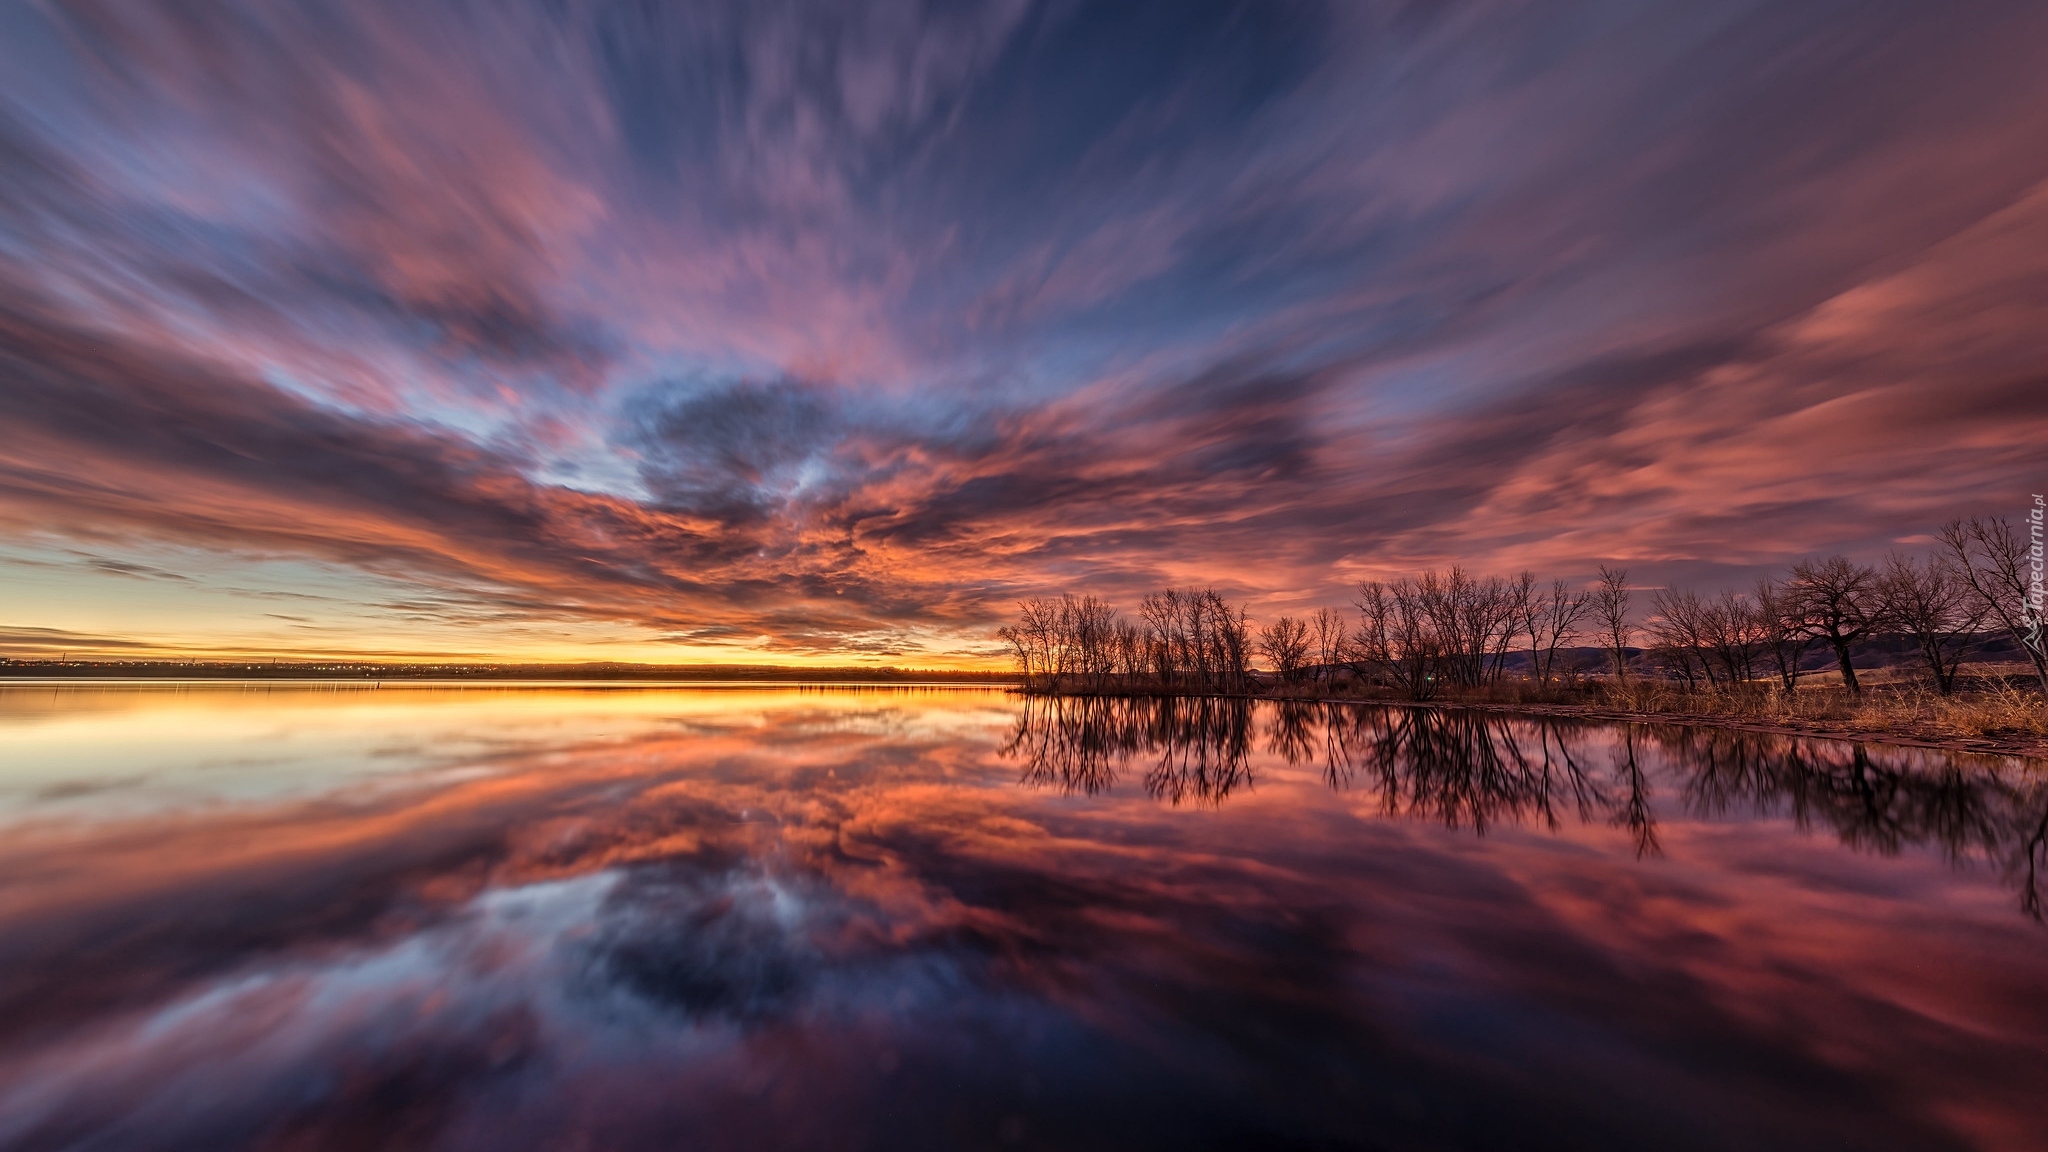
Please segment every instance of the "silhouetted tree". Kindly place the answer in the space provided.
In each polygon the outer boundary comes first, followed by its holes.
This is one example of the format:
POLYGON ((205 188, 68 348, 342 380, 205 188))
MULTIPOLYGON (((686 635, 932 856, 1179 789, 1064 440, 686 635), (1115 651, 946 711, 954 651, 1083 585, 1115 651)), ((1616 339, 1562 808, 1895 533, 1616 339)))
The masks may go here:
POLYGON ((1853 696, 1862 693, 1851 659, 1851 647, 1876 633, 1885 623, 1884 607, 1875 570, 1868 566, 1855 564, 1839 554, 1819 561, 1807 560, 1795 565, 1787 588, 1804 632, 1828 644, 1836 656, 1846 688, 1853 696))
POLYGON ((1284 682, 1292 682, 1297 679, 1309 656, 1311 645, 1310 629, 1305 621, 1283 615, 1261 630, 1257 644, 1259 652, 1266 658, 1277 678, 1284 682))
POLYGON ((1538 591, 1534 574, 1524 570, 1516 587, 1516 609, 1522 629, 1529 637, 1532 674, 1541 685, 1548 686, 1557 671, 1558 652, 1578 639, 1580 623, 1591 607, 1591 593, 1584 591, 1571 591, 1564 580, 1554 580, 1547 593, 1538 591))
POLYGON ((1795 598, 1787 586, 1766 576, 1758 579, 1754 593, 1757 621, 1763 632, 1765 649, 1771 656, 1783 690, 1787 693, 1795 692, 1800 665, 1813 640, 1803 628, 1795 598))
POLYGON ((1626 569, 1610 569, 1604 565, 1600 567, 1600 580, 1593 590, 1593 614, 1601 630, 1601 636, 1610 658, 1617 681, 1626 681, 1627 651, 1633 630, 1629 618, 1633 598, 1626 569))
POLYGON ((1443 671, 1454 685, 1469 687, 1491 683, 1498 679, 1504 666, 1506 654, 1519 630, 1513 587, 1499 576, 1475 577, 1455 564, 1445 572, 1424 571, 1416 586, 1443 649, 1443 671))
POLYGON ((1645 625, 1653 655, 1667 670, 1683 680, 1690 691, 1702 677, 1711 688, 1718 683, 1713 665, 1707 660, 1706 619, 1710 608, 1691 590, 1664 588, 1652 593, 1652 614, 1645 625))
POLYGON ((1879 589, 1888 617, 1897 627, 1912 637, 1940 695, 1952 694, 1960 664, 1974 642, 1989 609, 1971 590, 1950 557, 1937 555, 1920 564, 1911 557, 1893 553, 1879 579, 1879 589))
POLYGON ((1199 591, 1170 589, 1146 597, 1140 610, 1150 633, 1153 668, 1161 686, 1207 692, 1243 692, 1249 687, 1248 670, 1252 644, 1248 619, 1241 607, 1232 607, 1213 589, 1199 591))
POLYGON ((1761 619, 1758 607, 1746 597, 1731 590, 1724 590, 1716 599, 1706 604, 1701 620, 1701 637, 1712 662, 1719 664, 1729 687, 1740 687, 1755 679, 1757 661, 1766 646, 1768 630, 1761 619))
POLYGON ((2043 637, 2042 604, 2033 594, 2032 561, 2041 546, 2038 534, 2031 543, 2002 518, 1976 516, 1967 520, 1952 520, 1940 532, 1941 545, 1975 598, 2027 654, 2044 691, 2048 691, 2048 641, 2043 637))
POLYGON ((1020 603, 1020 622, 999 630, 998 635, 1007 643, 1028 687, 1040 685, 1056 688, 1064 683, 1098 688, 1117 670, 1119 653, 1119 624, 1115 610, 1093 596, 1076 597, 1068 593, 1056 599, 1037 598, 1020 603))
POLYGON ((1343 658, 1347 640, 1347 628, 1342 614, 1330 607, 1319 607, 1310 619, 1310 624, 1316 662, 1316 674, 1319 681, 1324 681, 1332 676, 1337 665, 1343 658))
POLYGON ((1405 578, 1391 583, 1369 580, 1361 583, 1357 602, 1360 618, 1353 639, 1354 671, 1363 677, 1382 678, 1402 689, 1410 698, 1418 701, 1433 698, 1442 687, 1440 672, 1447 648, 1426 605, 1423 592, 1416 582, 1405 578))
POLYGON ((1058 622, 1058 603, 1041 597, 1019 602, 1019 623, 1001 629, 998 634, 1011 646, 1019 671, 1028 688, 1051 683, 1055 674, 1053 653, 1058 622))

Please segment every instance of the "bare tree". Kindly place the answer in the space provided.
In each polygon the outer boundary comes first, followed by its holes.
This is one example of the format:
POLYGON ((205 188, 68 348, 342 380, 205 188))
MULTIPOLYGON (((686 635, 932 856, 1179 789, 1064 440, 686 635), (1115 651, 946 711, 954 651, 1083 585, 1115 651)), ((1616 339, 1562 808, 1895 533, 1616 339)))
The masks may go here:
POLYGON ((1343 615, 1328 606, 1318 608, 1309 621, 1313 639, 1314 653, 1317 662, 1316 673, 1318 680, 1327 680, 1333 673, 1336 665, 1342 660, 1347 638, 1343 615))
POLYGON ((1517 611, 1518 586, 1498 576, 1489 576, 1471 583, 1468 603, 1464 611, 1467 635, 1476 658, 1473 667, 1473 683, 1497 683, 1505 673, 1507 657, 1520 631, 1520 617, 1517 611))
POLYGON ((1694 591, 1671 588, 1655 590, 1652 596, 1652 614, 1645 624, 1655 656, 1668 669, 1684 681, 1689 691, 1696 687, 1698 679, 1703 677, 1710 688, 1719 684, 1713 665, 1708 659, 1707 619, 1712 610, 1694 591))
POLYGON ((1426 571, 1413 581, 1397 586, 1411 588, 1436 640, 1440 675, 1457 686, 1479 686, 1497 681, 1504 669, 1506 655, 1520 629, 1513 586, 1498 576, 1475 577, 1456 564, 1444 572, 1426 571))
POLYGON ((1009 646, 1013 662, 1016 666, 1020 676, 1024 678, 1027 690, 1033 686, 1033 655, 1028 636, 1024 629, 1017 625, 1007 625, 998 629, 997 636, 1009 646))
POLYGON ((1141 605, 1141 615, 1145 622, 1152 675, 1161 688, 1172 688, 1185 646, 1180 593, 1173 588, 1162 592, 1145 595, 1141 605))
POLYGON ((2044 690, 2048 692, 2048 642, 2043 641, 2040 603, 2032 597, 2032 545, 2003 518, 1977 517, 1950 521, 1941 531, 1941 544, 1977 601, 1986 608, 1987 618, 1998 622, 2028 655, 2044 690))
POLYGON ((1214 631, 1219 653, 1218 665, 1222 689, 1233 692, 1244 692, 1250 687, 1249 670, 1252 644, 1249 620, 1242 605, 1233 609, 1211 588, 1206 594, 1211 610, 1214 631))
POLYGON ((1061 599, 1058 620, 1061 638, 1063 672, 1099 689, 1112 669, 1113 655, 1113 639, 1117 617, 1115 609, 1092 595, 1077 597, 1065 594, 1061 599))
POLYGON ((1058 628, 1058 603, 1044 598, 1034 598, 1019 602, 1019 623, 999 631, 999 636, 1009 643, 1027 688, 1052 685, 1057 674, 1055 663, 1055 638, 1058 628))
POLYGON ((1353 665, 1360 676, 1385 676, 1418 700, 1432 696, 1443 686, 1475 687, 1497 682, 1504 672, 1507 656, 1522 630, 1521 591, 1500 576, 1475 577, 1456 565, 1444 572, 1430 571, 1389 583, 1368 580, 1360 585, 1360 622, 1353 640, 1353 665))
POLYGON ((1249 686, 1247 677, 1252 645, 1248 621, 1241 607, 1232 608, 1215 590, 1168 590, 1145 596, 1140 612, 1147 628, 1150 663, 1160 686, 1206 692, 1242 692, 1249 686))
POLYGON ((1556 672, 1559 650, 1572 644, 1579 637, 1579 625, 1591 607, 1591 593, 1584 591, 1571 591, 1564 580, 1554 580, 1547 593, 1536 592, 1534 575, 1526 571, 1521 574, 1516 590, 1520 623, 1530 642, 1532 673, 1541 685, 1548 686, 1556 672))
POLYGON ((1593 615, 1601 631, 1601 638, 1612 661, 1613 670, 1618 681, 1626 681, 1627 651, 1633 631, 1629 619, 1633 595, 1630 588, 1626 569, 1611 569, 1603 565, 1600 570, 1600 580, 1593 590, 1593 615))
POLYGON ((1417 701, 1434 697, 1443 685, 1442 669, 1447 649, 1418 582, 1405 578, 1391 583, 1370 580, 1360 583, 1358 604, 1360 619, 1353 641, 1354 670, 1363 677, 1385 677, 1417 701))
POLYGON ((1758 624, 1763 631, 1765 648, 1771 656, 1783 690, 1788 693, 1795 692, 1800 665, 1813 640, 1803 628, 1796 602, 1789 587, 1767 576, 1759 578, 1753 595, 1758 624))
POLYGON ((1691 688, 1702 677, 1710 687, 1738 688, 1755 678, 1757 660, 1766 647, 1767 631, 1757 607, 1745 596, 1727 589, 1711 601, 1688 589, 1660 589, 1653 594, 1653 618, 1647 623, 1658 657, 1691 688))
POLYGON ((1974 643, 1990 608, 1972 590, 1949 555, 1935 555, 1923 564, 1906 555, 1892 553, 1879 580, 1880 594, 1892 623, 1911 636, 1941 695, 1952 695, 1960 664, 1974 643))
POLYGON ((1261 630, 1257 644, 1258 651, 1267 659, 1278 679, 1283 682, 1292 682, 1296 680, 1310 653, 1311 640, 1309 626, 1304 620, 1283 616, 1261 630))
POLYGON ((1708 653, 1721 667, 1730 688, 1739 688, 1755 679, 1757 660, 1765 648, 1767 632, 1756 606, 1746 597, 1732 590, 1725 590, 1714 600, 1707 603, 1701 621, 1703 640, 1708 653))
POLYGON ((1423 612, 1437 641, 1440 678, 1461 686, 1477 685, 1481 677, 1480 668, 1483 661, 1483 637, 1468 636, 1467 627, 1481 623, 1473 611, 1475 592, 1469 576, 1462 567, 1454 565, 1444 574, 1431 570, 1421 573, 1414 586, 1423 612))
POLYGON ((1118 619, 1114 624, 1111 642, 1113 653, 1112 661, 1114 673, 1120 680, 1131 681, 1141 678, 1149 671, 1149 664, 1145 632, 1139 625, 1127 619, 1118 619))
POLYGON ((1836 555, 1819 561, 1805 560, 1794 566, 1789 587, 1803 630, 1813 637, 1828 644, 1836 656, 1846 688, 1853 695, 1861 695, 1851 657, 1851 647, 1879 631, 1885 619, 1876 571, 1869 566, 1852 564, 1845 556, 1836 555))

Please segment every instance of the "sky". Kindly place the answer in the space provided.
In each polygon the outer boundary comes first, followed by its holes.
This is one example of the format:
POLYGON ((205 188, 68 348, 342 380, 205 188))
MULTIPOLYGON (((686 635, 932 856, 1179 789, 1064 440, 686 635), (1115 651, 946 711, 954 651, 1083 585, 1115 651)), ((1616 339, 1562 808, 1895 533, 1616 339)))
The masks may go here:
POLYGON ((1021 596, 1091 591, 1127 607, 1162 585, 1215 585, 1263 619, 1347 600, 1358 580, 1446 564, 1583 579, 1605 564, 1712 592, 1809 555, 1919 549, 1949 516, 2021 513, 2048 479, 2048 69, 2048 7, 2035 3, 987 3, 19 4, 0 8, 0 654, 362 656, 964 666, 999 659, 993 633, 1021 596))

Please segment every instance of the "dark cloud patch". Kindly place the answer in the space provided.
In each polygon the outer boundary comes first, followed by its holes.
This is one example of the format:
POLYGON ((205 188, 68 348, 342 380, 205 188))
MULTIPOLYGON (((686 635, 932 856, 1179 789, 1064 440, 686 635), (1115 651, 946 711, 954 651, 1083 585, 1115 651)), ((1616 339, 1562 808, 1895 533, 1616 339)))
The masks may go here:
POLYGON ((1315 450, 1322 438, 1312 427, 1318 408, 1326 406, 1334 374, 1272 368, 1254 362, 1222 364, 1183 384, 1164 388, 1138 410, 1141 418, 1166 424, 1173 430, 1170 446, 1180 446, 1185 468, 1204 477, 1235 477, 1250 485, 1299 483, 1313 470, 1315 450))
POLYGON ((837 441, 851 430, 844 411, 826 390, 786 379, 764 382, 734 381, 660 387, 636 402, 629 441, 641 452, 643 478, 658 500, 730 524, 762 523, 800 495, 802 487, 823 477, 805 474, 822 468, 837 441))

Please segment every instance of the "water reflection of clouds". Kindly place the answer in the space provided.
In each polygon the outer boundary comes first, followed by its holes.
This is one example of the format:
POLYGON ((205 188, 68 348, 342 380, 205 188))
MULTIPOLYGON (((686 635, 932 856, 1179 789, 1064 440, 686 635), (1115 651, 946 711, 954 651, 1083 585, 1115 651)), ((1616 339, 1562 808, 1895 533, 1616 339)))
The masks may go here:
POLYGON ((1222 704, 1087 715, 1086 732, 1024 732, 1010 746, 1084 749, 1071 786, 1048 758, 1019 790, 1000 718, 983 705, 821 703, 593 739, 545 740, 427 793, 380 790, 76 829, 70 841, 15 839, 0 848, 12 884, 0 901, 0 1148, 100 1142, 137 1147, 525 1146, 578 1137, 598 1146, 963 1146, 1011 1133, 1064 1146, 1494 1143, 1644 1146, 1683 1130, 1875 1147, 1961 1147, 1960 1131, 2011 1122, 2031 1086, 2026 1045, 2048 1035, 2035 960, 1991 886, 1912 850, 1922 829, 2004 829, 2024 787, 1944 800, 1937 783, 1873 785, 1900 764, 1814 744, 1795 761, 1698 733, 1643 734, 1638 765, 1667 854, 1638 866, 1612 737, 1603 730, 1349 711, 1342 718, 1222 704), (1876 804, 1888 859, 1785 833, 1782 814, 1828 822, 1876 804), (1152 747, 1192 726, 1192 748, 1152 747))

